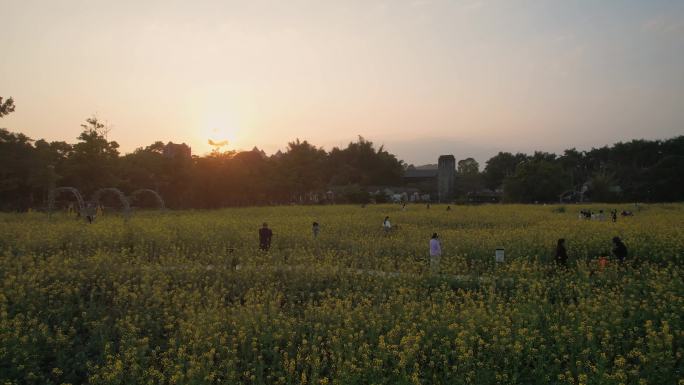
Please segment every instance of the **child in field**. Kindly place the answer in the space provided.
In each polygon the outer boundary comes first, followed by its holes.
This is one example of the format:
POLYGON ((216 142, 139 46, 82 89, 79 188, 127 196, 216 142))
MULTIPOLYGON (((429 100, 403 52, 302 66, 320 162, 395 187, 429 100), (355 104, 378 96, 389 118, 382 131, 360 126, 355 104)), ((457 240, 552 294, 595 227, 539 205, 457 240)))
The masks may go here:
POLYGON ((612 240, 614 247, 612 251, 614 256, 617 258, 620 263, 623 263, 624 261, 627 257, 628 251, 625 244, 624 244, 620 238, 616 236, 612 240))
POLYGON ((96 209, 92 203, 88 203, 86 207, 86 220, 87 220, 89 224, 91 224, 95 221, 96 215, 96 209))
POLYGON ((260 249, 264 251, 268 251, 270 247, 271 243, 272 236, 273 234, 271 229, 269 229, 267 223, 263 223, 263 225, 261 229, 259 229, 259 233, 260 249))
POLYGON ((319 222, 313 222, 312 227, 312 231, 314 239, 316 239, 317 238, 320 231, 320 227, 318 223, 319 222))
POLYGON ((391 231, 392 227, 389 216, 386 216, 383 222, 383 228, 386 233, 388 233, 391 231))
POLYGON ((433 233, 432 237, 429 242, 430 254, 430 270, 432 274, 439 274, 439 267, 441 256, 441 244, 438 238, 437 233, 433 233))
POLYGON ((567 267, 567 258, 568 260, 567 252, 565 246, 565 240, 566 239, 562 238, 557 240, 557 246, 555 256, 555 260, 558 266, 565 267, 567 267))

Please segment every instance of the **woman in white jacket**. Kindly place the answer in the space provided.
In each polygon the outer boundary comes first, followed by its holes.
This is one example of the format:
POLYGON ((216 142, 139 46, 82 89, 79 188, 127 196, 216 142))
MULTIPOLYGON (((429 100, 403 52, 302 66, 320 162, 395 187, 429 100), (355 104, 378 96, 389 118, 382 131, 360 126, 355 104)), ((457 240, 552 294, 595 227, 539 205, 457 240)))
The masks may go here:
POLYGON ((438 238, 437 233, 433 233, 432 237, 429 242, 430 252, 430 269, 433 274, 439 274, 439 267, 441 256, 441 244, 438 238))

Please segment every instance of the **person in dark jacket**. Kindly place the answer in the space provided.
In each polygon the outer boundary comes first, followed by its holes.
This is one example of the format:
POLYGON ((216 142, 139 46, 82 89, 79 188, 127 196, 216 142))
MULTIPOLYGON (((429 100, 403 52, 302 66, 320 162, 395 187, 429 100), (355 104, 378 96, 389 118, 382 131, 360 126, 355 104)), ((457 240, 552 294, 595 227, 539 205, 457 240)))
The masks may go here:
POLYGON ((558 266, 567 267, 567 258, 568 260, 567 252, 565 246, 565 240, 566 239, 562 238, 557 240, 557 246, 555 256, 555 260, 558 266))
POLYGON ((259 235, 260 249, 264 251, 268 251, 270 247, 271 243, 272 236, 273 234, 271 229, 269 229, 267 223, 263 223, 263 225, 261 229, 259 229, 259 235))
POLYGON ((320 230, 320 226, 318 222, 313 222, 312 227, 312 231, 314 239, 315 239, 318 237, 320 230))
POLYGON ((614 256, 617 258, 620 263, 623 263, 627 257, 628 251, 626 245, 622 242, 620 238, 616 236, 612 240, 614 247, 612 251, 614 256))

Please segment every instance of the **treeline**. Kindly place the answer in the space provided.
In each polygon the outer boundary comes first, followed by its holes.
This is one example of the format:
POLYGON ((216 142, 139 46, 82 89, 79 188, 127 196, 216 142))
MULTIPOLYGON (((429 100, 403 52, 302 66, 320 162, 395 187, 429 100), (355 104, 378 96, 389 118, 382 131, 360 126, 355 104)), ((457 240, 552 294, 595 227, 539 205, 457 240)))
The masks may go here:
POLYGON ((458 162, 458 173, 461 182, 457 189, 462 195, 480 188, 503 189, 504 200, 511 202, 558 202, 561 195, 571 202, 581 199, 599 202, 668 202, 684 200, 684 135, 667 140, 636 140, 593 149, 589 151, 567 150, 561 155, 537 151, 532 155, 501 152, 487 161, 483 172, 479 172, 479 165, 471 157, 458 162))
MULTIPOLYGON (((22 134, 0 129, 0 210, 20 211, 45 207, 49 189, 53 186, 70 186, 78 188, 86 198, 100 187, 117 187, 127 194, 137 189, 146 188, 158 191, 171 208, 214 208, 230 206, 291 203, 310 200, 314 192, 319 199, 330 198, 324 193, 334 186, 346 186, 336 198, 336 202, 368 200, 367 186, 401 186, 404 170, 414 166, 406 165, 394 155, 361 137, 344 148, 334 148, 328 152, 305 141, 297 140, 288 144, 286 150, 269 156, 256 148, 250 151, 213 152, 204 156, 189 156, 180 151, 170 153, 168 144, 157 142, 128 154, 120 155, 117 142, 107 140, 105 127, 93 117, 87 120, 76 144, 59 141, 33 140, 22 134)), ((566 150, 562 155, 540 152, 531 155, 501 152, 487 161, 483 171, 473 158, 458 161, 457 193, 459 200, 485 190, 503 190, 504 200, 511 202, 557 202, 563 193, 567 199, 579 199, 572 191, 583 192, 583 199, 598 201, 684 201, 684 135, 664 141, 636 140, 586 151, 566 150)))
MULTIPOLYGON (((335 148, 328 152, 305 141, 297 140, 288 144, 287 149, 270 156, 255 148, 250 151, 213 152, 205 156, 186 156, 183 151, 168 152, 170 146, 157 142, 128 154, 120 155, 117 142, 107 140, 104 126, 94 117, 82 125, 83 131, 75 144, 58 141, 33 140, 22 134, 0 129, 0 210, 22 210, 45 207, 50 186, 75 186, 86 198, 101 187, 115 187, 127 194, 137 189, 148 188, 159 191, 169 208, 214 208, 230 206, 289 203, 311 199, 311 193, 317 193, 322 200, 329 185, 357 186, 378 185, 397 185, 401 183, 404 166, 395 156, 361 137, 344 148, 335 148)), ((176 150, 183 145, 172 145, 176 150)))

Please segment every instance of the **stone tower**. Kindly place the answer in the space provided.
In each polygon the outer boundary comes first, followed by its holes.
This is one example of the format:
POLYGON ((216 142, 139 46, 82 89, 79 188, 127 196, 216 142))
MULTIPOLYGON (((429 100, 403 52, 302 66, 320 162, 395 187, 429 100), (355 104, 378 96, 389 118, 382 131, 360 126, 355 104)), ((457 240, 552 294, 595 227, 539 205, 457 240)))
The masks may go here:
POLYGON ((456 164, 454 155, 441 155, 438 160, 438 196, 439 202, 444 203, 450 202, 454 199, 455 191, 455 172, 456 174, 455 166, 456 164))

